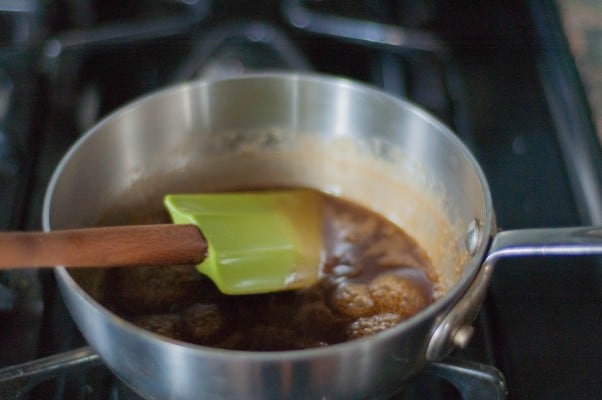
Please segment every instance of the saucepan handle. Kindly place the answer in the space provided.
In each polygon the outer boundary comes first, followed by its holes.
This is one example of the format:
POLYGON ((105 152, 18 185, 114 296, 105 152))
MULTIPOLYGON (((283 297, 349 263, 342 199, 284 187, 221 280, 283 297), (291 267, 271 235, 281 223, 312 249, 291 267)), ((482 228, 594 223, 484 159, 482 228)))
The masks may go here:
POLYGON ((429 361, 436 361, 448 355, 454 347, 463 347, 468 343, 473 331, 472 324, 484 299, 493 271, 494 265, 502 258, 529 256, 553 256, 602 255, 602 227, 598 226, 588 227, 554 228, 511 230, 498 233, 491 239, 488 253, 477 275, 466 292, 442 320, 435 330, 429 343, 426 356, 429 361))
POLYGON ((469 360, 457 359, 448 356, 444 361, 435 363, 428 363, 424 372, 428 374, 433 374, 447 381, 455 387, 460 393, 463 400, 476 400, 485 398, 491 400, 506 400, 507 388, 504 376, 498 369, 492 366, 475 362, 469 360))

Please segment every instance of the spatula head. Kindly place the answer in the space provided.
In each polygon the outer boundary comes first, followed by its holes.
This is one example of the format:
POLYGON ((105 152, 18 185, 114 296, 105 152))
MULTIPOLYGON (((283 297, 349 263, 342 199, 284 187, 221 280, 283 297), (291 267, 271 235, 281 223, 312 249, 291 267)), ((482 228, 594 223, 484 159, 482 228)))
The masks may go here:
POLYGON ((263 293, 307 287, 319 280, 322 257, 322 225, 321 196, 314 190, 291 190, 190 194, 167 195, 164 202, 175 224, 196 224, 208 243, 208 254, 206 259, 196 266, 198 270, 211 278, 224 294, 244 294, 263 293))

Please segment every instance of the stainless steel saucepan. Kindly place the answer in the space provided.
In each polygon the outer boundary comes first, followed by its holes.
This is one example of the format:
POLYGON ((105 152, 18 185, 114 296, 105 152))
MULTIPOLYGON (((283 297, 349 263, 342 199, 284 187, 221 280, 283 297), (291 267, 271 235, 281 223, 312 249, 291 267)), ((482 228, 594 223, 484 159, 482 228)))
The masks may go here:
POLYGON ((186 83, 149 95, 115 112, 84 135, 65 156, 51 180, 44 203, 43 224, 45 230, 85 226, 95 220, 101 211, 125 198, 132 203, 150 201, 167 192, 273 185, 308 186, 349 198, 382 213, 410 233, 425 249, 440 272, 442 297, 423 311, 393 328, 373 336, 325 348, 278 352, 245 352, 214 349, 168 339, 139 328, 104 309, 65 268, 57 267, 56 276, 66 303, 81 332, 113 372, 136 391, 150 399, 311 399, 374 398, 392 393, 408 378, 430 362, 446 356, 454 346, 464 346, 470 338, 472 321, 484 297, 495 262, 502 257, 545 254, 602 254, 602 229, 595 227, 497 232, 490 191, 483 173, 472 155, 448 128, 414 105, 349 80, 314 75, 264 74, 221 80, 186 83))

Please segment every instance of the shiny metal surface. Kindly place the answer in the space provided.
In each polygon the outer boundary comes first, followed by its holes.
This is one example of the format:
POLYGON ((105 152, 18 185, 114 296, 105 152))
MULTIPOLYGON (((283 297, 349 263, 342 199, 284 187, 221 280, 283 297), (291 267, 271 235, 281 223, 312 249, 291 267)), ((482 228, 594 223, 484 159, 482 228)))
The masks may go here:
MULTIPOLYGON (((370 88, 343 79, 289 74, 270 74, 181 85, 140 100, 111 115, 85 135, 64 158, 53 177, 46 196, 43 215, 44 230, 84 225, 136 181, 171 171, 183 171, 219 153, 237 155, 236 162, 227 163, 228 168, 203 170, 221 176, 221 184, 234 185, 242 179, 232 171, 252 163, 256 171, 240 183, 254 184, 267 176, 279 183, 301 183, 353 197, 387 214, 407 212, 406 185, 414 185, 416 190, 440 192, 440 206, 452 215, 458 228, 453 239, 428 245, 435 254, 440 246, 452 245, 464 249, 466 229, 475 218, 483 222, 483 235, 494 230, 491 202, 483 175, 473 159, 452 132, 418 108, 370 88), (248 140, 261 142, 268 150, 276 143, 300 152, 298 159, 283 157, 262 159, 261 163, 244 158, 248 140), (310 149, 298 148, 305 138, 318 145, 310 149), (382 162, 387 167, 376 175, 372 174, 382 162), (359 149, 355 155, 348 143, 359 149)), ((485 253, 487 240, 482 240, 474 258, 465 264, 463 274, 453 277, 446 295, 420 314, 391 329, 373 337, 324 348, 299 351, 256 353, 211 349, 167 339, 142 330, 108 312, 78 286, 65 269, 57 268, 58 282, 72 316, 92 347, 121 379, 148 398, 195 399, 201 392, 205 398, 320 398, 345 399, 387 396, 401 386, 404 379, 420 370, 425 362, 425 348, 439 318, 462 294, 474 276, 485 253)), ((439 232, 440 223, 426 223, 422 217, 414 226, 417 235, 430 235, 428 225, 439 232)), ((178 179, 166 179, 162 183, 173 189, 178 179)))
POLYGON ((477 277, 463 296, 461 300, 457 302, 448 314, 443 318, 434 332, 426 350, 426 358, 430 361, 436 361, 441 359, 448 355, 462 340, 461 336, 463 335, 474 320, 485 297, 490 280, 493 273, 494 264, 485 264, 479 271, 477 277))
POLYGON ((490 248, 476 279, 460 301, 454 306, 435 331, 427 349, 427 360, 439 360, 450 352, 458 341, 462 342, 465 330, 474 319, 485 297, 489 281, 493 273, 495 265, 501 258, 536 256, 569 256, 602 255, 602 227, 571 227, 567 228, 550 228, 528 229, 500 232, 492 238, 490 248))
POLYGON ((498 259, 507 257, 528 256, 578 255, 595 255, 602 254, 602 227, 568 227, 570 228, 540 229, 527 229, 501 232, 494 237, 485 264, 494 264, 498 259))
MULTIPOLYGON (((20 400, 31 387, 50 379, 66 371, 85 370, 101 365, 102 361, 96 353, 89 347, 83 347, 68 352, 5 368, 0 370, 0 395, 7 400, 20 400)), ((423 373, 440 377, 455 387, 462 395, 462 400, 479 400, 483 398, 501 400, 506 398, 506 386, 504 377, 499 370, 491 366, 470 361, 453 358, 449 358, 443 362, 430 363, 423 373)), ((121 399, 121 395, 116 397, 121 399)))
POLYGON ((506 399, 507 389, 504 376, 496 369, 490 366, 479 364, 465 360, 459 360, 450 358, 444 363, 433 363, 428 366, 428 370, 441 377, 447 379, 455 385, 462 395, 462 400, 479 400, 485 398, 491 400, 501 400, 506 399))

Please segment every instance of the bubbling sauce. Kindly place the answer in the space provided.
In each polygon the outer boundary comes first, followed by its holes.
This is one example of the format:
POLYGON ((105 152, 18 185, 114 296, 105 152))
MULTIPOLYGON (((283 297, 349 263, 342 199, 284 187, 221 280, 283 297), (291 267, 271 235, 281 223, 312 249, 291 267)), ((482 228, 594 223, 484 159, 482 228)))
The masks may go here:
MULTIPOLYGON (((228 296, 220 293, 210 280, 196 271, 195 266, 136 267, 107 269, 98 283, 85 285, 87 271, 77 271, 76 278, 99 302, 115 313, 143 328, 171 338, 203 345, 228 349, 259 351, 291 350, 325 346, 373 334, 396 325, 420 311, 437 298, 438 276, 426 254, 404 231, 383 217, 361 206, 331 195, 321 194, 323 198, 324 260, 321 280, 313 286, 299 290, 258 295, 228 296)), ((171 220, 161 206, 153 210, 129 209, 111 210, 99 220, 99 225, 156 223, 167 223, 171 220)))

